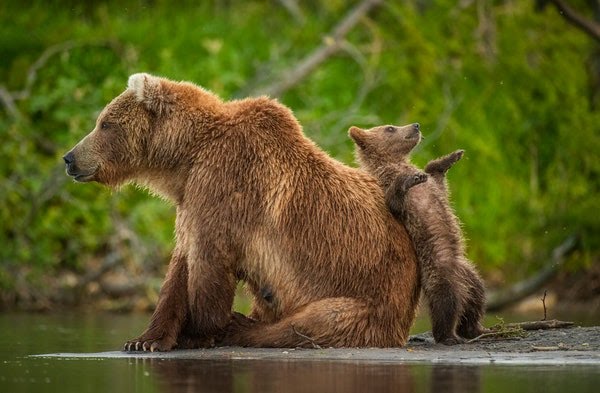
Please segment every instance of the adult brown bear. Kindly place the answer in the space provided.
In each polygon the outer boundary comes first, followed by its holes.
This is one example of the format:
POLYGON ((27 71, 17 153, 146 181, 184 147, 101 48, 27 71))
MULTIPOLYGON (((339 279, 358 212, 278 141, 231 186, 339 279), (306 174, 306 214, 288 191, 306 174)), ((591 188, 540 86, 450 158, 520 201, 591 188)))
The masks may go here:
POLYGON ((64 156, 68 174, 80 182, 95 181, 111 186, 135 181, 176 204, 176 245, 154 314, 147 329, 141 336, 126 343, 125 350, 169 350, 175 347, 197 347, 219 343, 229 345, 287 347, 318 345, 340 347, 373 346, 388 347, 405 345, 413 319, 420 289, 415 254, 404 227, 396 221, 386 207, 382 190, 375 179, 362 171, 348 167, 329 157, 305 136, 291 111, 274 100, 264 97, 225 102, 210 92, 190 83, 176 82, 146 74, 135 74, 130 77, 127 90, 110 102, 99 116, 94 130, 64 156), (237 280, 244 280, 256 297, 252 319, 231 312, 237 280), (267 286, 276 300, 266 306, 259 293, 267 286))

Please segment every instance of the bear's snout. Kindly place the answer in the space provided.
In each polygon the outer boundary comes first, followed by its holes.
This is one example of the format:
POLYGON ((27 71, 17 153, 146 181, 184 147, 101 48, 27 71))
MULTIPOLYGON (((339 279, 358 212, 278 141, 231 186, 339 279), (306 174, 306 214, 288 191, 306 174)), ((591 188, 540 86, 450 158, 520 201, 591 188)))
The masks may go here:
POLYGON ((72 150, 71 150, 62 157, 66 165, 66 172, 69 176, 73 176, 74 177, 78 175, 78 171, 75 164, 75 156, 72 150))
POLYGON ((66 165, 66 173, 77 181, 80 182, 84 182, 92 180, 92 179, 96 173, 96 169, 90 170, 81 167, 77 165, 75 155, 72 149, 62 157, 66 165))
POLYGON ((68 166, 74 162, 74 155, 72 151, 70 151, 64 155, 63 158, 64 161, 67 166, 68 166))

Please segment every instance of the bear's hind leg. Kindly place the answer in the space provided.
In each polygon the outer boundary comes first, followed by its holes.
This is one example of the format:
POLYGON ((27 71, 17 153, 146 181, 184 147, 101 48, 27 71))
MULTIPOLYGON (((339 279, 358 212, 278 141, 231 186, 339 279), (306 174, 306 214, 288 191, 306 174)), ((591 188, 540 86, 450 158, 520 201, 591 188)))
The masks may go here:
POLYGON ((352 298, 328 298, 316 301, 302 307, 293 314, 277 322, 270 324, 250 321, 247 317, 239 315, 233 318, 221 345, 245 346, 250 347, 278 347, 283 348, 306 347, 310 348, 327 347, 398 347, 404 345, 408 336, 408 331, 411 321, 403 325, 399 323, 389 323, 390 327, 385 325, 384 317, 373 315, 373 307, 369 307, 364 301, 352 298))

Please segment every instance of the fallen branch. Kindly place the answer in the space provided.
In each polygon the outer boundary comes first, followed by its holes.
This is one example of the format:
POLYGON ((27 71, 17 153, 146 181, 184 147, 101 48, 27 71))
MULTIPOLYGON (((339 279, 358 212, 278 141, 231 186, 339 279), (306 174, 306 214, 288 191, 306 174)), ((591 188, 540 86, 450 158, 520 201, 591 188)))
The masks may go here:
POLYGON ((480 340, 484 338, 488 338, 492 337, 497 338, 504 338, 506 339, 519 338, 523 337, 524 333, 524 329, 516 328, 507 328, 509 329, 504 329, 496 331, 488 332, 482 334, 474 338, 467 341, 467 344, 475 342, 480 340))
POLYGON ((502 319, 499 324, 493 326, 486 332, 466 342, 467 343, 472 343, 480 340, 484 338, 504 338, 508 339, 515 338, 520 338, 526 336, 526 331, 565 328, 569 328, 573 326, 573 322, 555 320, 533 321, 529 321, 514 323, 505 323, 502 319))
POLYGON ((507 328, 519 328, 525 330, 542 330, 564 328, 574 327, 574 322, 566 321, 560 321, 555 319, 553 320, 534 321, 530 321, 515 323, 508 323, 504 326, 507 328))
POLYGON ((70 50, 76 47, 84 45, 83 43, 79 43, 72 41, 68 41, 48 47, 32 65, 28 70, 27 77, 24 89, 20 91, 11 93, 15 99, 27 99, 30 95, 31 89, 37 78, 37 73, 48 61, 53 56, 70 50))
POLYGON ((541 300, 543 305, 544 317, 542 320, 542 321, 546 321, 547 319, 547 309, 545 301, 546 299, 547 294, 547 290, 545 290, 544 293, 543 298, 541 300))
POLYGON ((344 38, 353 27, 357 24, 360 19, 375 7, 381 4, 382 0, 364 0, 351 10, 341 22, 336 25, 332 32, 325 37, 324 43, 303 59, 293 69, 283 72, 277 83, 258 89, 258 93, 275 97, 279 96, 301 81, 323 62, 341 49, 344 38))
POLYGON ((22 117, 15 104, 15 101, 20 100, 24 100, 30 97, 31 93, 31 89, 37 78, 38 72, 48 61, 52 57, 58 54, 66 52, 76 47, 85 45, 83 43, 79 43, 72 41, 67 41, 46 48, 33 64, 28 68, 25 85, 22 90, 9 92, 4 86, 0 86, 0 99, 10 115, 14 118, 20 118, 22 117))
POLYGON ((553 351, 564 350, 568 350, 569 348, 564 345, 558 344, 560 345, 554 346, 532 346, 531 349, 533 351, 553 351))
POLYGON ((295 334, 304 339, 312 345, 314 349, 322 349, 322 347, 316 343, 314 339, 299 332, 293 324, 291 327, 295 334))
POLYGON ((118 266, 126 266, 126 250, 135 248, 140 256, 145 257, 150 253, 136 234, 129 226, 127 222, 121 218, 118 214, 114 213, 112 217, 115 230, 108 243, 109 252, 105 255, 99 267, 89 272, 80 278, 77 284, 78 287, 82 288, 93 282, 97 282, 107 294, 117 298, 119 293, 126 294, 140 288, 142 281, 138 279, 131 279, 127 284, 115 284, 103 281, 104 276, 118 266))
POLYGON ((542 10, 549 3, 553 4, 564 18, 570 23, 587 34, 590 37, 600 42, 600 24, 597 23, 581 15, 562 0, 537 0, 537 9, 542 10))
POLYGON ((88 283, 99 281, 101 277, 116 266, 122 263, 123 261, 121 254, 116 251, 112 251, 105 257, 100 267, 97 269, 88 273, 79 279, 77 286, 81 288, 85 287, 88 283))
POLYGON ((32 65, 28 68, 26 80, 24 87, 20 90, 14 91, 10 91, 4 86, 0 84, 0 101, 4 106, 9 114, 16 119, 22 118, 21 114, 18 110, 15 104, 16 101, 28 99, 31 95, 31 90, 37 79, 39 70, 48 63, 51 58, 57 55, 68 52, 73 49, 89 46, 110 48, 123 58, 122 49, 121 45, 117 42, 111 41, 89 42, 66 41, 61 43, 53 45, 45 49, 32 65))
POLYGON ((8 113, 12 118, 17 119, 21 119, 22 115, 18 109, 15 104, 15 100, 13 96, 5 87, 0 85, 0 100, 6 109, 8 113))
POLYGON ((119 298, 132 296, 138 293, 144 286, 144 281, 139 279, 133 279, 132 281, 125 283, 114 283, 104 280, 99 281, 100 288, 105 294, 113 298, 119 298))
POLYGON ((554 249, 552 253, 552 261, 534 276, 513 285, 508 288, 492 292, 487 294, 486 306, 488 311, 495 311, 506 307, 517 302, 522 299, 534 293, 556 274, 559 269, 563 264, 566 256, 576 249, 578 241, 577 236, 573 235, 566 239, 563 243, 554 249))
POLYGON ((294 18, 299 25, 304 25, 305 21, 305 17, 296 0, 279 0, 279 1, 284 7, 294 18))

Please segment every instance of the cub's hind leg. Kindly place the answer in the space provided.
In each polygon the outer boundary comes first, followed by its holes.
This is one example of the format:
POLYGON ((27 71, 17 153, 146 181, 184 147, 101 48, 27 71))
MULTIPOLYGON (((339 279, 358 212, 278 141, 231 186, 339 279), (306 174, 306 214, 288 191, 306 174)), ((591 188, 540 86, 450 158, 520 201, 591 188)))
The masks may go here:
POLYGON ((463 273, 461 274, 464 278, 467 289, 467 294, 464 299, 463 312, 459 320, 457 331, 460 336, 469 339, 476 337, 488 331, 482 324, 485 311, 485 288, 482 280, 475 268, 468 261, 464 261, 465 263, 462 267, 463 273))
POLYGON ((457 311, 459 308, 459 301, 450 293, 447 294, 449 295, 442 298, 438 297, 428 299, 430 314, 432 325, 432 332, 435 342, 447 345, 453 345, 465 342, 456 333, 458 318, 457 311))
POLYGON ((464 342, 456 333, 457 328, 462 311, 464 300, 464 289, 460 283, 455 280, 452 264, 442 261, 436 260, 436 262, 423 270, 422 285, 428 302, 430 317, 432 324, 432 332, 435 342, 447 345, 452 345, 464 342))

